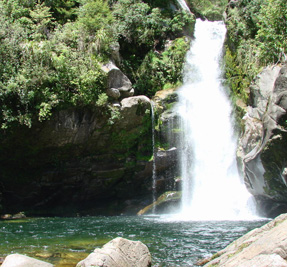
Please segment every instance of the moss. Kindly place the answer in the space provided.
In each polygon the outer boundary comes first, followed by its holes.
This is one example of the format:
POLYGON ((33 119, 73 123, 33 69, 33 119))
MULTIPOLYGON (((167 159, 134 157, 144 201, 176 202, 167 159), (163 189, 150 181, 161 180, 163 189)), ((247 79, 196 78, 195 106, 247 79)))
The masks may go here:
POLYGON ((168 202, 177 201, 181 199, 182 193, 183 192, 177 191, 170 191, 166 192, 159 197, 158 198, 155 202, 147 206, 138 212, 138 215, 142 215, 147 214, 153 210, 155 208, 157 208, 157 210, 160 206, 161 205, 168 202))

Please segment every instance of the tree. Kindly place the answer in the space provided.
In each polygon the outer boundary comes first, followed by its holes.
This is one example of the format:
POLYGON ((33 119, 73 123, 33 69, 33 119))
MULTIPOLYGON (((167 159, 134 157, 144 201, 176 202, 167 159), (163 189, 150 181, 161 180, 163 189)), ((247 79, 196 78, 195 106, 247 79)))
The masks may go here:
POLYGON ((275 63, 281 60, 282 56, 286 57, 285 56, 287 49, 287 13, 286 0, 270 0, 265 3, 261 8, 260 13, 258 24, 259 29, 256 38, 259 44, 260 54, 261 61, 265 63, 275 63))

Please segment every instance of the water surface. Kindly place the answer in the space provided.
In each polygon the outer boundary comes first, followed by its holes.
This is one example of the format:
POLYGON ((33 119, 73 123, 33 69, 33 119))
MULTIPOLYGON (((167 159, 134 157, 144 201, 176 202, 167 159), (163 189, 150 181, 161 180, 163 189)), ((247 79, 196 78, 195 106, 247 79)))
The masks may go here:
POLYGON ((264 224, 267 220, 245 221, 177 221, 168 219, 163 216, 138 217, 134 216, 120 216, 118 217, 91 217, 69 218, 34 218, 26 220, 14 221, 0 221, 0 257, 13 253, 19 253, 35 257, 52 263, 59 267, 62 266, 75 266, 78 261, 84 258, 97 247, 100 247, 112 239, 120 236, 132 240, 140 240, 148 246, 151 253, 153 262, 152 266, 184 267, 189 266, 195 266, 196 260, 209 256, 223 248, 237 238, 249 231, 264 224))

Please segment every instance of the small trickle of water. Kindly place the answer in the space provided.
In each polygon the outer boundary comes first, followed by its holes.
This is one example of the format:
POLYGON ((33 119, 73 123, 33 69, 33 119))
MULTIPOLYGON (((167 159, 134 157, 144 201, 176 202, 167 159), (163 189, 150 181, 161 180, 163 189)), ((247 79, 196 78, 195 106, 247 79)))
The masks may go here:
MULTIPOLYGON (((153 204, 156 200, 156 159, 155 142, 155 129, 154 108, 152 100, 151 102, 151 110, 152 128, 152 141, 153 157, 152 174, 152 190, 153 204)), ((153 207, 152 213, 155 213, 155 204, 153 207)))
POLYGON ((179 103, 177 107, 183 131, 180 142, 181 154, 181 174, 183 181, 182 215, 189 219, 201 220, 234 219, 249 217, 253 214, 250 208, 253 204, 251 196, 245 187, 238 173, 236 162, 236 143, 233 130, 231 116, 232 108, 221 82, 220 58, 226 31, 225 25, 221 22, 202 21, 197 18, 195 29, 195 39, 187 55, 184 76, 184 84, 179 91, 179 103))
POLYGON ((191 13, 191 12, 188 6, 185 1, 186 0, 177 0, 178 4, 182 7, 181 8, 189 13, 191 13))

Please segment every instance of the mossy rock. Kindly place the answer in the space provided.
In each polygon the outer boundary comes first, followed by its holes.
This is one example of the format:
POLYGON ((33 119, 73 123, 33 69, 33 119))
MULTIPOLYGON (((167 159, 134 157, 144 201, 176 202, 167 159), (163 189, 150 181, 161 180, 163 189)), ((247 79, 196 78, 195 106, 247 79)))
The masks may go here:
POLYGON ((161 214, 166 213, 173 210, 174 209, 179 205, 181 199, 182 193, 181 191, 168 191, 163 194, 153 203, 144 208, 137 213, 137 215, 146 215, 151 213, 154 211, 161 214))

